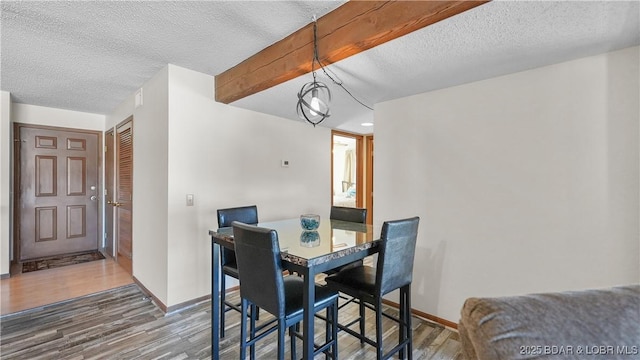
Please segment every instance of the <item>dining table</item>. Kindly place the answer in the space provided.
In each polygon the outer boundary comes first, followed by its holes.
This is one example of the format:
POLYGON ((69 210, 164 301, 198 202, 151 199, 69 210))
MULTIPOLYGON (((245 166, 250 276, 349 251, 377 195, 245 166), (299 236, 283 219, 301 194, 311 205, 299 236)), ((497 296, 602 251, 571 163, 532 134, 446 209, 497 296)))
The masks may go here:
MULTIPOLYGON (((277 232, 283 269, 303 277, 304 281, 303 303, 304 311, 302 328, 303 346, 303 359, 313 359, 314 347, 314 315, 313 306, 315 302, 315 287, 316 275, 342 266, 374 254, 378 251, 379 239, 372 225, 337 220, 321 219, 319 226, 314 232, 302 228, 300 218, 294 218, 275 221, 261 222, 256 226, 272 229, 277 232)), ((220 276, 225 276, 221 273, 220 258, 220 246, 234 250, 233 227, 227 227, 209 231, 212 242, 212 359, 218 360, 220 351, 220 301, 219 292, 227 289, 220 289, 220 276)))

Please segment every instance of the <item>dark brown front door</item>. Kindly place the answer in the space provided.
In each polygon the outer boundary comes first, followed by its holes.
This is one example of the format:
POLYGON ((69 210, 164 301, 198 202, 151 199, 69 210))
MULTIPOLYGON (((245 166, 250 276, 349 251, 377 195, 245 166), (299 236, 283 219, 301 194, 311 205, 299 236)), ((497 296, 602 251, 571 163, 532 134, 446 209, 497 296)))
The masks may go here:
POLYGON ((116 259, 118 263, 130 273, 132 273, 132 252, 133 248, 132 239, 132 228, 133 170, 133 134, 132 119, 128 119, 125 123, 117 127, 116 139, 117 145, 117 167, 116 190, 116 208, 117 248, 117 254, 116 259))
POLYGON ((98 249, 98 196, 99 192, 98 171, 98 152, 99 142, 98 133, 54 128, 45 128, 22 125, 16 125, 16 137, 20 144, 18 173, 19 179, 19 235, 19 260, 98 249))

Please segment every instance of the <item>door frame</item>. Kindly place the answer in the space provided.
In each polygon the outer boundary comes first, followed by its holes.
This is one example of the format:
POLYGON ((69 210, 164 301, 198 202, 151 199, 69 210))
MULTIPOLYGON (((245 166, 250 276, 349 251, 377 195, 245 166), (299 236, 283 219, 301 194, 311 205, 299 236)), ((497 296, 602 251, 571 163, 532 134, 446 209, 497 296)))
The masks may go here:
POLYGON ((104 146, 105 159, 104 174, 104 187, 102 208, 104 209, 104 248, 106 253, 115 259, 116 244, 114 239, 115 227, 115 210, 111 207, 107 206, 108 198, 114 196, 115 192, 115 158, 116 154, 115 143, 115 127, 104 132, 105 145, 104 146), (108 136, 113 136, 112 142, 108 142, 108 136), (110 183, 109 178, 111 176, 111 188, 109 188, 110 183), (109 157, 109 151, 111 151, 111 160, 109 157), (111 229, 109 229, 109 224, 111 224, 111 229), (110 211, 112 215, 108 215, 110 211), (111 216, 110 222, 109 220, 109 216, 111 216))
MULTIPOLYGON (((25 128, 60 131, 64 131, 96 135, 98 143, 97 160, 97 189, 103 189, 103 158, 102 153, 103 143, 102 132, 93 130, 61 127, 46 125, 28 124, 16 122, 13 125, 14 155, 12 159, 14 172, 13 176, 13 240, 13 250, 11 251, 12 259, 11 263, 16 264, 20 262, 20 212, 21 194, 20 187, 21 169, 20 146, 22 142, 20 138, 20 129, 25 128)), ((103 228, 103 207, 100 201, 102 197, 98 195, 98 213, 96 238, 98 245, 98 250, 104 249, 104 243, 100 234, 103 228)))
POLYGON ((365 200, 367 211, 367 224, 373 224, 373 209, 374 195, 373 191, 374 165, 374 135, 367 135, 365 137, 366 151, 365 149, 366 167, 366 175, 365 200))

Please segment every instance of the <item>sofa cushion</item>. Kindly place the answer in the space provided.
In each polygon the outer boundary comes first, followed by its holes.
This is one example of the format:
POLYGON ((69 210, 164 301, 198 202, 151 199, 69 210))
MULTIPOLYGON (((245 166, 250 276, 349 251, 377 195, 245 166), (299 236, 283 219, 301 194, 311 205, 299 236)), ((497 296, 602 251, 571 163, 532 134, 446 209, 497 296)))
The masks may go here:
POLYGON ((551 359, 581 359, 590 358, 623 359, 640 358, 640 284, 616 288, 493 298, 468 298, 463 306, 459 328, 464 353, 468 359, 485 359, 489 360, 546 358, 551 359))

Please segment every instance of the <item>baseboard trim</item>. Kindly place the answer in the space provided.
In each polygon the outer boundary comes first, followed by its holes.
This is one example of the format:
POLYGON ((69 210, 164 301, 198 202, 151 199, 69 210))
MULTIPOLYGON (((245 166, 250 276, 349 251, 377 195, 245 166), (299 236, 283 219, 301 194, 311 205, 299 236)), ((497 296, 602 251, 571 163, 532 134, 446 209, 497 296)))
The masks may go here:
POLYGON ((10 278, 10 273, 5 273, 7 274, 0 274, 0 280, 5 279, 6 279, 10 278))
MULTIPOLYGON (((190 300, 185 302, 170 306, 167 306, 161 301, 149 290, 134 276, 133 277, 134 281, 149 298, 165 313, 165 315, 172 313, 177 312, 186 308, 194 305, 201 302, 206 301, 211 299, 211 295, 205 295, 201 297, 190 300)), ((233 289, 239 288, 238 286, 233 289)))
POLYGON ((211 299, 211 295, 207 295, 194 299, 178 304, 170 306, 169 306, 165 312, 167 314, 177 312, 184 309, 194 305, 211 299))
MULTIPOLYGON (((173 313, 202 302, 205 301, 211 301, 211 295, 207 295, 194 299, 178 304, 167 307, 165 314, 173 313)), ((226 294, 234 291, 239 291, 239 285, 226 289, 226 294)))
MULTIPOLYGON (((134 276, 133 277, 134 281, 148 297, 150 297, 153 301, 165 314, 172 313, 199 303, 211 299, 211 295, 207 295, 168 307, 161 301, 150 291, 134 276)), ((457 330, 457 323, 444 319, 412 308, 411 312, 415 315, 429 320, 447 327, 452 328, 457 330)), ((383 303, 392 307, 399 308, 399 304, 395 302, 385 299, 383 299, 383 303)), ((226 289, 227 293, 239 290, 239 285, 226 289)), ((8 274, 3 274, 2 277, 7 276, 8 278, 8 274)))
MULTIPOLYGON (((432 315, 412 308, 411 310, 412 314, 416 315, 420 317, 424 318, 442 325, 457 330, 458 325, 454 322, 432 315)), ((392 307, 399 308, 399 304, 395 302, 385 299, 383 299, 383 303, 392 307)))
POLYGON ((235 286, 227 289, 225 292, 228 293, 235 291, 239 291, 240 288, 239 285, 237 286, 235 286))
POLYGON ((165 313, 167 313, 167 306, 161 301, 149 290, 134 276, 132 276, 133 281, 140 287, 143 293, 148 297, 152 299, 152 300, 156 305, 161 310, 165 313))

